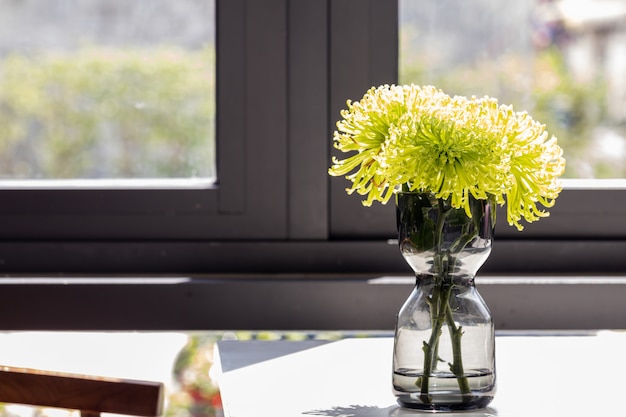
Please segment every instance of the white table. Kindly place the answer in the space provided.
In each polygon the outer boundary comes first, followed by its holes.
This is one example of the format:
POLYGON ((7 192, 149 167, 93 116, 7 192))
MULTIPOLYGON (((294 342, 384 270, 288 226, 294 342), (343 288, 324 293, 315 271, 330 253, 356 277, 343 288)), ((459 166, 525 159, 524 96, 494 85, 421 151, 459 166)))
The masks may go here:
MULTIPOLYGON (((225 417, 272 417, 327 416, 344 417, 413 416, 431 413, 399 408, 391 391, 391 360, 393 339, 385 338, 355 338, 326 343, 310 341, 301 342, 225 341, 217 343, 221 368, 219 380, 225 417)), ((497 392, 494 400, 487 409, 468 412, 445 413, 446 416, 558 417, 597 416, 626 416, 626 333, 604 331, 586 335, 499 335, 496 339, 497 392)))

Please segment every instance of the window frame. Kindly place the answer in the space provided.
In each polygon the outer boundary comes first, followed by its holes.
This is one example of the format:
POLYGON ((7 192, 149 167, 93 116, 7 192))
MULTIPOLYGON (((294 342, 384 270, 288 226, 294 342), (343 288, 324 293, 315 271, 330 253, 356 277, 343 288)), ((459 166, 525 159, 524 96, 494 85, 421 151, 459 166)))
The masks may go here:
MULTIPOLYGON (((216 4, 218 65, 217 72, 217 128, 218 182, 204 187, 136 188, 1 189, 3 203, 0 207, 0 241, 3 246, 18 241, 21 246, 60 243, 72 245, 106 244, 110 253, 113 246, 145 242, 182 243, 197 242, 201 246, 211 242, 279 243, 304 241, 330 244, 332 253, 340 241, 392 239, 395 232, 394 204, 362 207, 360 197, 345 195, 346 180, 326 175, 332 151, 332 130, 346 99, 358 99, 369 86, 396 82, 398 69, 397 32, 397 3, 383 0, 293 1, 286 0, 228 1, 218 0, 216 4)), ((626 201, 626 179, 609 183, 568 182, 549 218, 530 224, 522 234, 507 226, 501 210, 497 227, 497 240, 516 241, 552 240, 620 241, 626 238, 626 221, 621 208, 626 201)), ((5 257, 4 272, 20 272, 23 268, 5 257)), ((337 262, 337 257, 329 256, 329 269, 337 262)), ((142 260, 137 260, 137 266, 129 269, 140 270, 142 260)))
MULTIPOLYGON (((623 209, 626 203, 626 180, 564 180, 564 189, 553 207, 549 209, 550 216, 532 224, 526 224, 522 233, 507 224, 504 208, 497 209, 496 238, 493 252, 481 271, 486 273, 523 274, 534 273, 585 274, 620 273, 626 272, 626 261, 620 254, 626 250, 626 214, 623 209)), ((385 28, 397 34, 397 2, 393 2, 396 8, 393 15, 384 13, 390 7, 388 2, 370 1, 369 6, 369 21, 374 23, 362 33, 365 14, 352 26, 344 26, 346 33, 338 32, 339 39, 352 36, 350 46, 333 55, 335 42, 331 42, 331 55, 334 59, 330 70, 337 80, 334 85, 331 80, 331 118, 337 120, 340 109, 345 108, 345 96, 357 101, 366 89, 373 85, 387 84, 392 72, 397 76, 398 38, 391 39, 385 28), (354 67, 368 68, 367 81, 351 74, 354 67), (396 54, 390 57, 390 51, 396 54)), ((346 197, 345 189, 348 184, 343 178, 332 178, 330 188, 330 236, 337 240, 388 238, 395 229, 395 216, 393 204, 362 207, 359 196, 346 197)), ((341 1, 333 13, 342 24, 352 15, 357 2, 341 1)))
MULTIPOLYGON (((218 183, 207 188, 133 189, 0 190, 0 273, 23 280, 4 283, 2 292, 14 301, 0 307, 0 328, 92 329, 141 328, 221 328, 232 323, 245 323, 246 315, 233 308, 223 310, 236 317, 222 322, 198 318, 203 314, 218 314, 217 308, 203 305, 254 287, 250 282, 264 282, 277 293, 286 280, 304 292, 298 282, 321 282, 320 288, 332 288, 351 300, 375 290, 368 286, 332 286, 328 281, 365 283, 368 279, 389 275, 411 275, 395 244, 395 216, 393 204, 363 207, 358 196, 345 195, 346 180, 328 177, 334 123, 347 99, 357 99, 372 85, 397 82, 397 1, 384 0, 217 0, 218 102, 217 135, 218 183), (113 285, 97 283, 102 276, 119 278, 121 284, 128 276, 167 278, 184 276, 194 278, 176 285, 113 285), (45 308, 54 308, 47 296, 68 308, 45 318, 16 302, 27 297, 45 308), (94 284, 53 285, 34 279, 43 276, 70 283, 73 276, 93 279, 94 284), (97 298, 126 306, 112 315, 88 301, 97 298), (173 317, 167 320, 153 312, 164 302, 173 317)), ((589 275, 623 274, 626 269, 626 226, 626 188, 621 181, 618 186, 569 184, 548 217, 519 233, 507 225, 500 209, 493 253, 480 272, 486 275, 584 274, 589 275)), ((297 311, 301 297, 265 304, 272 317, 285 311, 297 311)), ((348 322, 352 313, 346 304, 336 325, 348 322)), ((397 308, 397 298, 384 298, 380 308, 397 308)), ((294 317, 293 328, 306 323, 294 317)))
POLYGON ((208 181, 204 187, 194 184, 187 187, 147 188, 143 189, 132 186, 126 190, 118 185, 107 188, 100 185, 91 189, 87 187, 17 189, 13 187, 2 189, 3 203, 0 207, 0 238, 4 240, 61 241, 185 239, 220 239, 285 238, 286 196, 284 190, 286 167, 256 156, 264 154, 266 147, 279 160, 286 160, 287 123, 286 48, 286 21, 280 11, 273 7, 264 8, 261 2, 216 1, 218 62, 216 71, 217 83, 217 127, 218 181, 215 185, 208 181), (276 97, 271 107, 258 106, 263 97, 272 94, 276 97), (264 180, 269 175, 272 181, 264 180))

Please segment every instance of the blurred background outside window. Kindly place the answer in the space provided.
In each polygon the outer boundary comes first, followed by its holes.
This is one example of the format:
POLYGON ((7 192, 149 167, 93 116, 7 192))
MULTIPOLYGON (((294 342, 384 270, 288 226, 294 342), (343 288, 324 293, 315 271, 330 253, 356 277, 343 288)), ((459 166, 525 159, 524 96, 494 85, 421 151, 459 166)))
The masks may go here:
POLYGON ((517 111, 526 110, 537 120, 547 125, 549 133, 556 135, 567 159, 566 178, 626 178, 626 0, 520 0, 510 1, 488 0, 400 0, 399 67, 399 83, 433 84, 450 94, 497 97, 502 104, 512 104, 517 111))
POLYGON ((60 1, 26 0, 0 0, 0 179, 85 179, 214 178, 215 172, 215 24, 214 0, 66 0, 60 1))

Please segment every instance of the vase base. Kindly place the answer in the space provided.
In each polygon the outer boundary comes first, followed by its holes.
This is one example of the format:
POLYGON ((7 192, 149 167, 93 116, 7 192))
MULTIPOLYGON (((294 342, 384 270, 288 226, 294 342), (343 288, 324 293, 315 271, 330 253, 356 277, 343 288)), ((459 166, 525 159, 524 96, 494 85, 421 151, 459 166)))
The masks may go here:
POLYGON ((397 396, 397 401, 402 407, 414 409, 445 412, 449 412, 467 410, 474 410, 486 408, 490 404, 493 399, 493 396, 481 395, 475 396, 465 399, 465 401, 456 401, 448 396, 444 396, 441 398, 433 398, 430 403, 423 402, 420 398, 419 394, 402 394, 397 396))

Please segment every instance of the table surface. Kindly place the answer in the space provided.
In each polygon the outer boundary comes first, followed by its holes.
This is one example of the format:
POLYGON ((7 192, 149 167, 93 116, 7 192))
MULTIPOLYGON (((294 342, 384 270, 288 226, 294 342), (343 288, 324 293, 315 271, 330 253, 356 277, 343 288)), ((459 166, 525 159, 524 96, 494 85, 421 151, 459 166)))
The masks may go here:
MULTIPOLYGON (((374 338, 354 338, 331 342, 307 341, 298 342, 222 341, 217 344, 221 370, 219 381, 225 417, 271 417, 327 416, 344 417, 413 416, 431 413, 405 409, 398 406, 391 392, 391 364, 393 341, 390 337, 374 338)), ((507 334, 496 337, 497 394, 487 409, 476 411, 445 413, 446 416, 478 416, 529 417, 626 416, 626 394, 624 378, 626 374, 626 332, 601 331, 590 334, 529 335, 507 334)))

